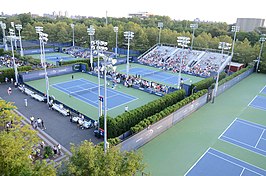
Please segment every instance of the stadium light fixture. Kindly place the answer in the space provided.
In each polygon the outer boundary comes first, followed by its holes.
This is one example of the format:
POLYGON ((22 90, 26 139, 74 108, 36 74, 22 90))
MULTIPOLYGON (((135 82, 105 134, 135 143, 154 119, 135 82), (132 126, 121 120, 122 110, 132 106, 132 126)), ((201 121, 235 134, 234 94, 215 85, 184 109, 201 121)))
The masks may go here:
POLYGON ((0 22, 0 27, 2 28, 3 38, 3 42, 5 49, 5 51, 8 51, 8 48, 5 34, 6 24, 1 21, 0 22))
POLYGON ((198 24, 196 23, 192 24, 190 24, 190 28, 191 28, 193 32, 192 31, 192 36, 191 47, 191 51, 193 48, 194 41, 195 35, 195 31, 198 27, 198 24))
MULTIPOLYGON (((190 42, 190 38, 188 37, 181 36, 183 37, 177 37, 177 42, 179 47, 180 45, 182 48, 182 52, 184 52, 183 49, 184 51, 184 47, 188 47, 187 43, 188 45, 190 42)), ((181 54, 180 61, 179 75, 178 78, 178 89, 181 89, 181 76, 182 68, 183 58, 183 54, 181 54)))
POLYGON ((40 47, 40 54, 42 67, 44 68, 45 78, 46 85, 46 89, 47 105, 49 102, 49 80, 47 70, 47 68, 45 56, 45 50, 44 46, 48 41, 48 34, 41 32, 43 31, 43 27, 41 27, 37 26, 36 28, 35 26, 36 32, 38 35, 39 33, 40 47))
POLYGON ((265 35, 266 37, 266 34, 262 34, 262 37, 260 37, 259 41, 261 44, 261 46, 258 59, 256 67, 256 71, 258 74, 259 65, 261 58, 262 51, 264 43, 266 40, 265 35))
MULTIPOLYGON (((11 22, 11 25, 14 31, 14 35, 16 36, 15 27, 15 23, 13 22, 11 22)), ((13 39, 15 39, 14 42, 16 51, 17 49, 17 44, 16 40, 17 42, 16 38, 13 39)))
POLYGON ((231 32, 234 32, 234 36, 233 40, 232 47, 231 57, 229 63, 228 74, 230 71, 231 61, 233 57, 234 53, 234 47, 236 39, 236 33, 239 32, 240 28, 239 26, 232 26, 231 32))
MULTIPOLYGON (((95 30, 93 26, 94 25, 90 25, 90 26, 91 27, 87 28, 87 32, 90 37, 90 42, 92 42, 94 34, 95 34, 95 30)), ((90 46, 90 56, 91 70, 93 67, 93 61, 92 48, 91 47, 93 46, 90 46)))
POLYGON ((117 57, 117 53, 118 45, 117 47, 118 41, 118 27, 116 26, 113 28, 115 33, 116 33, 116 43, 115 54, 116 59, 117 57))
POLYGON ((14 40, 16 36, 15 37, 15 33, 13 29, 9 29, 10 39, 11 43, 10 41, 11 45, 12 55, 13 66, 15 71, 15 80, 17 84, 18 82, 18 73, 17 66, 15 60, 14 54, 13 41, 14 40))
POLYGON ((158 22, 159 33, 158 42, 160 45, 161 35, 161 31, 163 27, 163 22, 158 22))
MULTIPOLYGON (((217 70, 216 81, 214 91, 212 94, 212 103, 214 103, 214 100, 217 94, 218 89, 218 85, 220 73, 221 62, 223 61, 220 61, 219 64, 219 68, 217 70)), ((218 48, 223 50, 221 51, 222 57, 223 55, 224 50, 230 50, 231 48, 231 44, 224 42, 219 42, 219 44, 218 48)))
POLYGON ((107 137, 107 109, 108 111, 107 104, 107 81, 106 77, 107 78, 106 74, 108 70, 115 71, 116 69, 117 68, 113 66, 116 62, 118 60, 110 58, 106 56, 103 54, 101 54, 102 59, 103 57, 104 62, 103 66, 104 72, 104 101, 103 99, 104 103, 104 151, 106 154, 108 146, 107 137))
POLYGON ((99 130, 100 122, 100 118, 102 115, 102 103, 103 99, 101 98, 102 96, 101 97, 100 86, 101 86, 100 83, 100 56, 103 51, 107 51, 108 50, 107 45, 108 43, 104 41, 96 40, 95 41, 91 41, 91 50, 94 50, 94 54, 97 54, 98 62, 97 60, 98 76, 98 132, 99 130))
POLYGON ((134 37, 134 32, 128 31, 124 32, 124 34, 125 39, 129 40, 128 41, 127 46, 128 44, 127 57, 127 64, 126 69, 127 79, 129 76, 129 54, 130 40, 132 40, 134 37))
POLYGON ((24 56, 22 44, 21 35, 22 25, 21 24, 17 24, 15 25, 17 30, 18 30, 20 43, 20 55, 23 56, 24 56))
POLYGON ((70 24, 70 25, 72 29, 72 36, 73 42, 72 46, 74 47, 75 46, 74 37, 74 31, 75 25, 74 24, 70 24))

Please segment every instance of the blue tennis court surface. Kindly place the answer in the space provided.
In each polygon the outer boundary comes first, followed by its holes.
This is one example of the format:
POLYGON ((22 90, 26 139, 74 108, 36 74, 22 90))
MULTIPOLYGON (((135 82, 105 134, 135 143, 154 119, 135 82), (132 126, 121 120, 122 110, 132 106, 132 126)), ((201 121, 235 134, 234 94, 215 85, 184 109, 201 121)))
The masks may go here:
POLYGON ((65 61, 74 60, 77 58, 69 56, 55 55, 50 56, 52 55, 48 56, 45 56, 46 59, 50 61, 56 62, 57 61, 65 61))
MULTIPOLYGON (((150 80, 162 82, 168 84, 177 85, 178 81, 178 75, 174 75, 166 72, 167 71, 159 70, 155 71, 155 70, 143 68, 130 68, 129 73, 129 74, 134 75, 141 75, 142 77, 150 79, 150 80)), ((186 81, 190 79, 182 77, 183 81, 186 81)), ((126 70, 121 70, 122 72, 126 72, 126 70)))
POLYGON ((226 141, 241 147, 252 151, 262 155, 266 156, 266 127, 261 125, 250 122, 245 120, 239 119, 235 119, 233 122, 227 129, 219 138, 222 140, 226 141))
POLYGON ((260 93, 265 94, 266 94, 266 85, 260 92, 260 93))
MULTIPOLYGON (((85 79, 77 79, 52 85, 55 88, 67 94, 71 97, 74 97, 91 105, 97 108, 98 108, 98 85, 92 82, 85 79)), ((126 94, 121 92, 119 92, 110 88, 107 88, 107 102, 108 110, 109 110, 122 105, 130 102, 137 99, 137 98, 126 94)), ((104 89, 101 85, 100 92, 101 90, 101 95, 104 95, 104 89)))
POLYGON ((257 109, 264 110, 266 111, 266 97, 262 96, 259 96, 259 95, 255 97, 249 104, 249 106, 253 107, 257 109))
POLYGON ((264 176, 266 175, 266 171, 262 169, 250 164, 240 160, 231 156, 214 149, 210 148, 205 153, 189 170, 185 175, 188 176, 264 176))

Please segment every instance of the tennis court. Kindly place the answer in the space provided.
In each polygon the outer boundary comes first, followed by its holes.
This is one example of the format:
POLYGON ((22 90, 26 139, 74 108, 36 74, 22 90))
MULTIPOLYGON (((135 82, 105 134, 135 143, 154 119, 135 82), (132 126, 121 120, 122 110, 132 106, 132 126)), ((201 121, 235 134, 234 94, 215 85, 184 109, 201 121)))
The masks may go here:
POLYGON ((239 119, 235 119, 230 126, 226 130, 219 138, 220 139, 233 144, 244 148, 262 155, 266 156, 266 128, 265 126, 250 122, 245 120, 239 119))
MULTIPOLYGON (((94 88, 98 85, 98 78, 89 74, 85 73, 77 72, 77 73, 61 75, 59 76, 49 77, 50 88, 49 91, 50 96, 53 96, 57 100, 87 116, 93 119, 98 119, 98 89, 94 88), (73 74, 74 79, 71 78, 73 74)), ((134 109, 150 102, 161 97, 151 94, 150 94, 143 91, 131 88, 128 88, 122 85, 118 84, 116 86, 113 90, 112 86, 112 82, 108 81, 109 85, 107 90, 108 98, 108 116, 115 118, 118 115, 124 113, 125 109, 125 106, 128 106, 129 110, 134 109)), ((42 92, 45 92, 45 79, 40 79, 38 80, 30 81, 25 83, 42 92)), ((101 79, 101 86, 105 82, 101 79)), ((101 88, 101 93, 103 96, 103 88, 101 88)))
MULTIPOLYGON (((74 97, 97 108, 98 108, 98 85, 88 80, 82 79, 78 79, 59 83, 51 85, 55 88, 63 92, 68 94, 70 97, 74 97)), ((107 106, 108 110, 112 109, 135 100, 138 98, 125 94, 126 93, 119 92, 110 88, 107 88, 107 98, 108 98, 107 102, 107 106)), ((103 98, 104 92, 104 88, 101 84, 100 89, 101 95, 103 98)))
MULTIPOLYGON (((265 172, 266 168, 266 156, 248 149, 220 139, 219 138, 236 118, 250 122, 248 126, 250 128, 250 123, 259 125, 266 126, 266 111, 248 106, 248 105, 256 95, 264 96, 260 91, 265 88, 266 78, 265 74, 258 74, 254 73, 237 84, 222 94, 217 97, 215 103, 209 103, 204 106, 163 133, 139 149, 143 154, 145 163, 147 163, 147 168, 145 168, 145 172, 155 176, 166 175, 185 175, 188 171, 195 164, 208 148, 212 148, 243 162, 261 169, 265 172)), ((265 146, 264 141, 266 131, 261 138, 257 136, 262 134, 261 129, 259 134, 255 133, 259 128, 257 127, 251 130, 247 129, 244 130, 249 134, 239 134, 239 137, 251 136, 249 141, 253 141, 258 142, 257 149, 265 146)), ((199 170, 202 170, 203 174, 193 174, 196 175, 219 175, 205 172, 210 168, 206 166, 207 167, 198 167, 199 170)), ((222 164, 223 169, 227 171, 228 174, 221 171, 223 176, 226 175, 233 175, 230 171, 232 166, 229 166, 226 170, 226 165, 222 164)), ((232 133, 233 135, 237 135, 237 131, 241 128, 236 128, 232 133)), ((205 165, 211 165, 217 161, 211 160, 205 165)), ((214 172, 215 168, 213 165, 210 169, 210 172, 214 172)), ((250 173, 246 171, 241 175, 247 175, 250 173)), ((217 168, 219 173, 220 169, 221 168, 217 168)), ((238 164, 240 163, 233 161, 238 164)))
MULTIPOLYGON (((155 71, 150 69, 144 68, 130 68, 129 70, 129 74, 134 75, 141 75, 141 77, 150 79, 159 82, 157 81, 167 84, 177 85, 179 77, 177 74, 175 75, 168 73, 163 70, 157 70, 155 71)), ((182 77, 183 81, 185 81, 189 80, 189 78, 182 77)), ((122 72, 126 72, 126 70, 121 70, 122 72)))
MULTIPOLYGON (((178 73, 174 73, 171 71, 165 71, 161 69, 140 64, 134 63, 130 63, 130 67, 129 72, 130 75, 142 75, 140 76, 147 80, 152 81, 170 86, 175 87, 177 86, 178 80, 178 73)), ((204 78, 193 76, 194 75, 183 74, 182 72, 181 76, 185 84, 190 85, 197 82, 202 80, 204 78)), ((117 66, 117 71, 124 74, 126 73, 126 64, 122 64, 117 66)))
MULTIPOLYGON (((47 61, 47 62, 55 64, 58 61, 66 61, 75 60, 76 58, 70 55, 62 53, 56 52, 54 53, 45 53, 45 57, 47 61)), ((36 59, 40 59, 40 54, 35 54, 31 55, 28 56, 31 56, 36 59)))
POLYGON ((266 171, 262 169, 250 164, 233 157, 217 150, 210 148, 209 148, 193 166, 185 175, 188 176, 264 176, 266 175, 266 171))
POLYGON ((266 111, 266 97, 258 95, 249 103, 249 107, 250 106, 254 108, 266 111))

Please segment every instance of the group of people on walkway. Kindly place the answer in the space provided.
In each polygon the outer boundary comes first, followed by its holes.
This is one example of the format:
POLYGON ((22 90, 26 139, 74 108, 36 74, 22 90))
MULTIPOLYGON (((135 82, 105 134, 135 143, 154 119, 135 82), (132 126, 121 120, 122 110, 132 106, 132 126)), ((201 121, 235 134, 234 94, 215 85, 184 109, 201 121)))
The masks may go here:
POLYGON ((43 130, 47 129, 46 128, 44 124, 44 121, 40 118, 35 119, 34 116, 31 116, 30 119, 31 124, 35 130, 36 129, 39 127, 43 130))

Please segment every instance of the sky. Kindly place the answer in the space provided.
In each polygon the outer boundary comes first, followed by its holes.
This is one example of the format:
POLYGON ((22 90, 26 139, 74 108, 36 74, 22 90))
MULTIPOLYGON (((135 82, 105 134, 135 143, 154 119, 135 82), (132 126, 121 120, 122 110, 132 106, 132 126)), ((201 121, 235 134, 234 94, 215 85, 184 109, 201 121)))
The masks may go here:
POLYGON ((4 14, 10 14, 29 13, 42 15, 45 13, 49 13, 63 11, 63 12, 68 11, 69 15, 75 15, 99 17, 104 17, 107 10, 107 15, 111 17, 127 17, 129 13, 144 12, 148 12, 157 15, 168 16, 172 19, 181 20, 193 20, 198 18, 202 21, 207 21, 226 22, 229 24, 235 23, 237 18, 259 18, 266 19, 266 4, 265 0, 240 1, 241 0, 222 0, 218 1, 214 0, 189 0, 185 1, 175 0, 130 0, 132 1, 124 0, 1 0, 0 5, 0 12, 4 12, 4 14))

